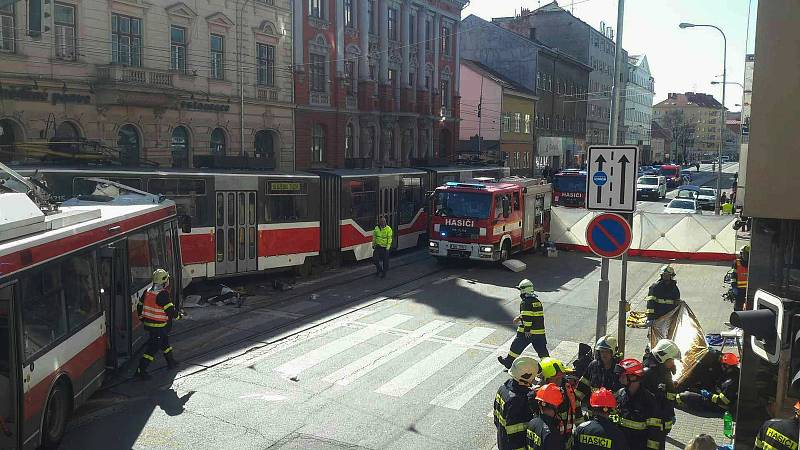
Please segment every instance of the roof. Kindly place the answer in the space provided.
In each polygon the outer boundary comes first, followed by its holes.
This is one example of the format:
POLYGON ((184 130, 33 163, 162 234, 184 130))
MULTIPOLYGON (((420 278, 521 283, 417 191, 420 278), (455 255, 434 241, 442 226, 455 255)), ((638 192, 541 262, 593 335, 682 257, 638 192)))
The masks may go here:
POLYGON ((699 107, 720 109, 723 106, 711 95, 703 93, 687 92, 685 93, 669 93, 668 98, 654 105, 654 107, 668 107, 672 106, 685 107, 699 107))
POLYGON ((462 58, 461 63, 483 76, 491 79, 505 89, 508 89, 532 96, 536 96, 535 92, 507 78, 499 73, 479 62, 473 60, 462 58))
POLYGON ((517 188, 517 184, 505 182, 482 182, 478 180, 472 180, 474 181, 458 182, 449 182, 436 188, 436 190, 453 189, 463 190, 464 191, 477 193, 492 192, 517 188), (484 187, 477 187, 481 185, 484 187))

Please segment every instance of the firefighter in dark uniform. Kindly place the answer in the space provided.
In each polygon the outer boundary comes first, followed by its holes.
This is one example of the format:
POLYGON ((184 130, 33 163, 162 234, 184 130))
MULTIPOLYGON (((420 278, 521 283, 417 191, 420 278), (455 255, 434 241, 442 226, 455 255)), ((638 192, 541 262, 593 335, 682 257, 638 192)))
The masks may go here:
POLYGON ((745 245, 742 249, 734 264, 735 272, 735 280, 732 281, 735 297, 734 310, 737 311, 747 309, 746 304, 746 293, 748 285, 748 273, 750 245, 745 245))
POLYGON ((588 366, 585 373, 580 379, 576 388, 576 397, 583 402, 590 397, 592 391, 602 387, 608 389, 612 392, 615 392, 622 387, 619 381, 619 377, 614 371, 619 360, 616 355, 618 348, 616 337, 609 335, 599 338, 594 348, 595 354, 595 358, 588 366))
POLYGON ((740 371, 738 366, 739 362, 739 358, 733 353, 723 353, 720 359, 720 363, 723 369, 721 378, 715 381, 712 391, 706 389, 702 389, 698 392, 687 391, 680 394, 679 398, 683 404, 690 409, 695 410, 720 412, 728 411, 735 412, 738 393, 740 371))
POLYGON ((169 344, 168 335, 172 325, 172 321, 177 319, 181 316, 170 298, 170 294, 168 289, 170 276, 165 269, 156 269, 153 273, 151 286, 144 292, 137 305, 138 315, 149 335, 147 343, 136 373, 137 378, 144 379, 150 378, 146 368, 154 359, 159 349, 163 352, 168 368, 173 369, 177 367, 177 363, 172 352, 172 348, 169 344))
POLYGON ((644 362, 645 372, 643 383, 646 388, 655 395, 657 403, 661 412, 660 416, 662 420, 662 435, 659 442, 663 450, 666 438, 675 422, 675 404, 680 401, 672 377, 677 369, 674 361, 682 359, 680 350, 674 342, 668 339, 661 339, 656 344, 653 349, 645 354, 644 362))
POLYGON ((516 288, 520 291, 520 314, 514 320, 514 324, 518 323, 517 334, 511 345, 507 357, 498 356, 498 361, 509 369, 512 363, 525 349, 529 344, 533 346, 540 358, 549 356, 545 334, 544 315, 542 304, 534 292, 533 283, 527 279, 523 279, 516 288))
POLYGON ((794 406, 794 417, 790 419, 771 419, 766 421, 761 427, 755 439, 755 449, 772 450, 798 450, 798 436, 800 436, 800 400, 794 406))
POLYGON ((675 271, 669 264, 662 268, 659 281, 649 287, 646 306, 647 319, 650 321, 654 320, 668 313, 678 306, 680 302, 680 292, 675 281, 675 271))
POLYGON ((566 379, 566 368, 560 360, 550 357, 541 359, 540 364, 541 377, 545 384, 552 383, 560 388, 563 400, 557 410, 558 430, 561 434, 567 449, 572 448, 572 438, 574 427, 578 418, 581 414, 581 408, 580 401, 577 399, 574 387, 571 382, 566 379))
POLYGON ((523 356, 515 360, 509 371, 511 378, 499 387, 494 402, 494 423, 497 429, 497 444, 499 450, 507 450, 524 449, 526 440, 525 425, 533 416, 528 402, 531 386, 539 372, 539 363, 531 357, 523 356))
POLYGON ((644 367, 638 360, 630 358, 622 360, 617 367, 617 372, 624 387, 616 393, 618 422, 620 428, 626 437, 627 442, 631 449, 649 449, 656 450, 660 448, 660 441, 662 434, 662 424, 655 396, 643 386, 641 381, 644 376, 644 367))
POLYGON ((565 448, 563 437, 559 430, 559 425, 558 410, 564 400, 562 392, 560 387, 553 383, 549 383, 539 388, 536 392, 535 400, 538 405, 538 414, 527 424, 527 450, 564 450, 565 448))
POLYGON ((591 395, 589 403, 593 416, 591 420, 582 423, 575 429, 573 449, 578 450, 606 449, 617 450, 629 450, 630 448, 623 432, 610 420, 609 416, 617 407, 616 399, 612 391, 602 387, 591 395))

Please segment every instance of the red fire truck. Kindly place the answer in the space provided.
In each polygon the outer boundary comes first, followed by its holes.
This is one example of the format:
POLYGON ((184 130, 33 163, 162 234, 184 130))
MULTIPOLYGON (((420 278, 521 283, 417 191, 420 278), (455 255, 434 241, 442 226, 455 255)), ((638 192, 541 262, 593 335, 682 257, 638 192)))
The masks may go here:
POLYGON ((539 179, 509 177, 498 180, 488 179, 478 179, 472 182, 449 182, 434 191, 429 234, 429 253, 438 258, 459 258, 490 261, 504 261, 514 252, 537 248, 544 243, 549 229, 552 189, 551 185, 539 179))

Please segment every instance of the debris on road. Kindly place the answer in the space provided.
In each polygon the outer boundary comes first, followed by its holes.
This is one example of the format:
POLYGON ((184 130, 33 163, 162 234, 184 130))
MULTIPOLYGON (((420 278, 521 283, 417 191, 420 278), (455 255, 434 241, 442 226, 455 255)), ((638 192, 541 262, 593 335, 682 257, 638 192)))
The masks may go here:
POLYGON ((514 272, 521 272, 527 268, 527 264, 521 261, 513 259, 508 259, 502 263, 505 267, 514 272))

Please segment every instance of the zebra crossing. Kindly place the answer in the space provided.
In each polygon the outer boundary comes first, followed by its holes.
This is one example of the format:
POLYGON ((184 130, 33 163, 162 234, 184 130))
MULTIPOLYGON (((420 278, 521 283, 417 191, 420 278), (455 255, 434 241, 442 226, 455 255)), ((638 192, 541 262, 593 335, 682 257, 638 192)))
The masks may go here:
MULTIPOLYGON (((442 380, 428 404, 456 411, 460 410, 473 400, 485 402, 481 392, 500 383, 506 376, 497 361, 497 356, 506 353, 513 340, 513 330, 491 328, 438 319, 419 322, 413 315, 400 313, 387 315, 376 321, 371 321, 368 312, 362 310, 327 323, 318 329, 312 328, 283 341, 242 358, 235 366, 259 367, 282 378, 296 380, 303 374, 302 380, 338 387, 369 385, 374 394, 388 398, 402 398, 430 380, 442 380), (485 342, 499 330, 505 335, 503 343, 497 346, 485 342), (446 374, 441 371, 458 361, 459 373, 446 374)), ((562 341, 550 352, 566 362, 573 360, 577 353, 577 342, 562 341)))

